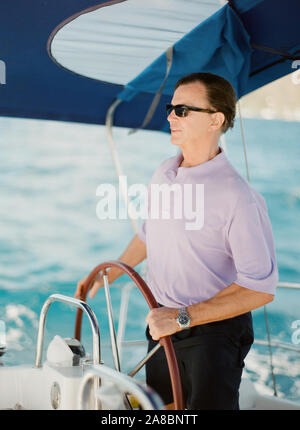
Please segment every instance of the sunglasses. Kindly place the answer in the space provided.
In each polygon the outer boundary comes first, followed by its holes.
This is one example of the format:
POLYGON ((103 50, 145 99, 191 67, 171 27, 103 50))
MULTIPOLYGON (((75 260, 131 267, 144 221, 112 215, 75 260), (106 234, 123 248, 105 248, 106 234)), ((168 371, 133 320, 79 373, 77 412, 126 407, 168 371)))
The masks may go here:
POLYGON ((188 116, 189 111, 203 112, 208 113, 213 113, 217 112, 209 109, 194 107, 183 105, 182 104, 178 105, 167 104, 166 107, 167 115, 170 115, 173 110, 175 111, 176 116, 180 117, 184 117, 188 116))

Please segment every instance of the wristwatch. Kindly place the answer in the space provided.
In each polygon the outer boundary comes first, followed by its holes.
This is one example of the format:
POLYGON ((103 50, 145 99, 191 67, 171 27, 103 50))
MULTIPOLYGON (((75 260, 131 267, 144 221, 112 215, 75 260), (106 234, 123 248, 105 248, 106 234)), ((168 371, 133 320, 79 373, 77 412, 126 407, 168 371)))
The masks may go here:
POLYGON ((183 329, 189 328, 191 320, 186 308, 187 307, 182 307, 184 308, 180 308, 179 311, 176 321, 180 328, 183 329))

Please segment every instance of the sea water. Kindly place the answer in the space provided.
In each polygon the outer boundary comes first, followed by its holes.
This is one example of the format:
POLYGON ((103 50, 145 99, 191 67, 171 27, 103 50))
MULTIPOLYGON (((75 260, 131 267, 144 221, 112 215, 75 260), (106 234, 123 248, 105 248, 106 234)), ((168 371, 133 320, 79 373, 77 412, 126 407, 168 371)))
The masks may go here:
MULTIPOLYGON (((100 126, 7 118, 1 118, 0 223, 0 320, 5 324, 6 352, 1 358, 2 365, 34 364, 38 322, 42 305, 51 294, 56 293, 73 296, 78 281, 88 274, 99 263, 119 257, 134 234, 131 221, 117 219, 101 220, 97 217, 96 209, 99 198, 96 194, 97 186, 106 183, 118 186, 118 178, 104 127, 100 126)), ((300 282, 300 161, 299 123, 268 120, 244 119, 248 168, 247 173, 239 121, 234 128, 225 135, 226 155, 238 170, 266 200, 274 236, 281 282, 300 282)), ((127 176, 128 184, 147 184, 160 161, 176 154, 176 148, 172 145, 168 134, 142 130, 129 137, 127 129, 114 129, 114 137, 123 175, 127 176)), ((300 400, 300 354, 296 352, 273 347, 270 353, 268 346, 254 345, 246 360, 245 374, 250 377, 260 392, 272 394, 274 389, 270 363, 271 357, 278 395, 300 400)), ((278 288, 275 300, 266 306, 253 312, 255 335, 257 340, 267 340, 266 315, 272 341, 281 341, 300 348, 300 290, 278 288)), ((43 356, 45 360, 47 346, 56 333, 65 338, 74 336, 75 309, 62 303, 55 303, 50 306, 47 316, 43 356)), ((148 310, 146 303, 138 290, 133 288, 130 298, 125 336, 125 340, 144 340, 145 320, 148 310)), ((102 358, 106 364, 113 365, 110 343, 108 322, 104 291, 100 290, 94 299, 87 299, 97 317, 100 327, 102 358)), ((146 353, 146 345, 126 346, 122 352, 122 370, 129 371, 146 353)), ((123 275, 111 288, 114 317, 117 329, 122 287, 130 280, 123 275)), ((87 319, 83 318, 82 341, 87 352, 92 355, 92 337, 87 319)), ((147 267, 141 265, 136 269, 143 274, 147 267)))

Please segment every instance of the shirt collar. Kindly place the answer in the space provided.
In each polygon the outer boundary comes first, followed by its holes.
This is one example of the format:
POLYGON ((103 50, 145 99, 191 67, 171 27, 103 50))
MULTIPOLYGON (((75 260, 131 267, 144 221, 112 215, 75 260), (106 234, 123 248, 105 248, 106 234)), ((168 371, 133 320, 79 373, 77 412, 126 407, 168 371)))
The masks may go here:
POLYGON ((183 159, 183 156, 181 151, 174 157, 171 158, 166 170, 165 171, 166 176, 173 181, 176 177, 190 175, 199 177, 199 175, 210 173, 210 172, 223 167, 227 161, 223 148, 219 147, 220 151, 214 158, 198 165, 191 167, 179 167, 183 159))

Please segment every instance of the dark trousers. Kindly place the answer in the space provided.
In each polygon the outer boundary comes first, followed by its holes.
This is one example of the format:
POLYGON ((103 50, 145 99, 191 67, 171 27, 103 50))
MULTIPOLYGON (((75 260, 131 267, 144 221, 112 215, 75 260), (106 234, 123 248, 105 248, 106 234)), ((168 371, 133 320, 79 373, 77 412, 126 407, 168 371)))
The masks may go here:
MULTIPOLYGON (((171 336, 176 353, 182 384, 186 408, 192 410, 239 410, 239 389, 245 358, 250 349, 254 339, 251 312, 225 320, 201 325, 176 333, 171 336)), ((161 347, 156 353, 146 364, 146 376, 147 384, 153 388, 161 397, 165 404, 172 403, 173 398, 168 368, 164 351, 161 347)), ((151 337, 147 326, 146 335, 149 341, 148 352, 157 344, 151 337)))

